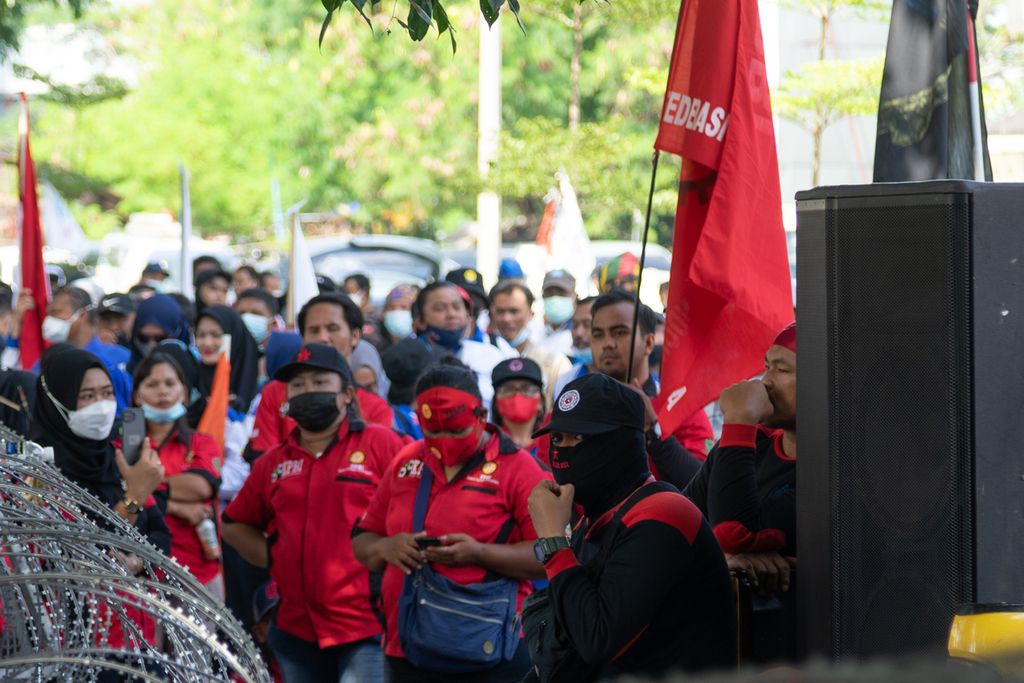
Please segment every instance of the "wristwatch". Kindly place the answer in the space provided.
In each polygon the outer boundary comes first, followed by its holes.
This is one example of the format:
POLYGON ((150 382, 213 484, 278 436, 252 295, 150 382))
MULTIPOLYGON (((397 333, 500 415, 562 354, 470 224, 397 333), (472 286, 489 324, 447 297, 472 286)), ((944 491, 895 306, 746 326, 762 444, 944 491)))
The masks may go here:
POLYGON ((125 507, 126 511, 130 514, 139 514, 143 509, 139 502, 130 498, 126 495, 120 501, 125 507))
POLYGON ((538 538, 534 544, 534 550, 535 556, 540 563, 545 564, 550 560, 553 555, 561 550, 570 548, 569 541, 563 536, 556 537, 550 537, 538 538))

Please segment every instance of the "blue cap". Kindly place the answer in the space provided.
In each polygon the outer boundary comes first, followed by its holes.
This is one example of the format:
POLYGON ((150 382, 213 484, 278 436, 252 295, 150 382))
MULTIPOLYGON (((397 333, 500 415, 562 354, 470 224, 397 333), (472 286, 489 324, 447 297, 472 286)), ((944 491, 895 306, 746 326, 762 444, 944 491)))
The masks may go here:
POLYGON ((501 260, 499 270, 499 279, 520 278, 524 278, 524 273, 521 266, 515 258, 506 258, 501 260))

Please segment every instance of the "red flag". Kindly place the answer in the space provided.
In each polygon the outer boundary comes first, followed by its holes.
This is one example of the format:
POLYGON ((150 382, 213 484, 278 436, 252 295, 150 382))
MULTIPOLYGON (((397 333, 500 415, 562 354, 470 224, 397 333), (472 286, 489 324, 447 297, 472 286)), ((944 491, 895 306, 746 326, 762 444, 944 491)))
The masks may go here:
POLYGON ((19 274, 19 289, 31 290, 35 305, 34 309, 27 311, 22 322, 19 341, 21 367, 26 370, 31 369, 39 359, 44 348, 44 342, 41 330, 49 299, 49 283, 43 259, 43 240, 37 194, 36 175, 29 144, 29 115, 26 95, 21 93, 22 108, 19 126, 19 195, 20 203, 18 233, 20 251, 19 274))
POLYGON ((679 20, 656 148, 683 156, 675 231, 662 370, 662 405, 658 419, 667 433, 674 431, 681 421, 716 398, 724 387, 757 374, 763 366, 763 356, 777 333, 793 319, 790 278, 781 207, 778 166, 757 4, 756 0, 687 0, 679 20))

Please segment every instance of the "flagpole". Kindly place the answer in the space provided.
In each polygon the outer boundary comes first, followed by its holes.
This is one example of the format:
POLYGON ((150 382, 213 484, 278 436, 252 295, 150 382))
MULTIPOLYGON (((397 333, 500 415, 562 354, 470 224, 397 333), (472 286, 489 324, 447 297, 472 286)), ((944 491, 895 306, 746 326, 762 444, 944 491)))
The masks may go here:
POLYGON ((193 281, 192 262, 190 252, 190 244, 192 236, 192 222, 190 192, 189 184, 190 180, 189 172, 183 163, 179 161, 179 171, 181 190, 181 199, 182 205, 180 218, 181 230, 180 277, 180 286, 181 294, 192 299, 193 293, 193 281))
POLYGON ((652 174, 645 221, 642 239, 642 248, 640 257, 636 291, 636 302, 632 325, 630 349, 626 380, 627 384, 632 382, 635 345, 637 335, 641 302, 640 297, 649 231, 656 180, 660 155, 660 151, 656 149, 652 157, 652 174))
POLYGON ((986 172, 984 158, 979 85, 978 80, 978 70, 974 24, 969 3, 966 3, 968 44, 967 56, 968 76, 968 88, 970 101, 973 144, 973 154, 974 176, 976 181, 986 181, 986 172))

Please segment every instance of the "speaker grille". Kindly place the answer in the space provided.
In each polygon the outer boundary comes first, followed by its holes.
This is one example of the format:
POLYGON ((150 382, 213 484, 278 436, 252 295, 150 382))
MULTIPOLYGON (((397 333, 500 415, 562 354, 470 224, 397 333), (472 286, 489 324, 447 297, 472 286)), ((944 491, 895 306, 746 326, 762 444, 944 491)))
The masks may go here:
POLYGON ((939 201, 933 196, 919 196, 873 205, 857 198, 831 201, 826 216, 829 306, 830 411, 834 421, 829 443, 833 590, 833 657, 896 655, 942 650, 955 605, 970 599, 973 582, 971 561, 972 529, 970 294, 969 199, 964 195, 947 195, 939 201))

